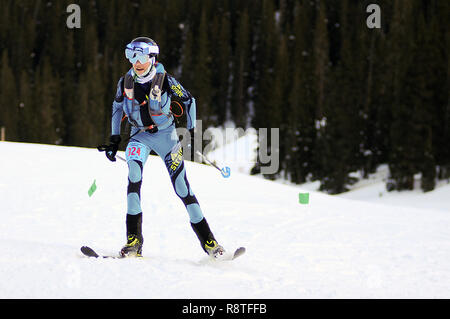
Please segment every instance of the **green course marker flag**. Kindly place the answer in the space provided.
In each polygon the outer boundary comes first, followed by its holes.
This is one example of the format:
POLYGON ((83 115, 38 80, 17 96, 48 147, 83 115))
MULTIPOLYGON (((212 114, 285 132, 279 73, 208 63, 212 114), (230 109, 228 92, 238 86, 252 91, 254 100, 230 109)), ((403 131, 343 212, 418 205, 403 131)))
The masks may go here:
POLYGON ((308 204, 309 202, 309 193, 299 193, 299 203, 302 204, 308 204))
POLYGON ((88 191, 89 198, 90 197, 91 197, 93 193, 94 193, 97 188, 96 184, 96 180, 95 179, 93 183, 90 187, 88 191))

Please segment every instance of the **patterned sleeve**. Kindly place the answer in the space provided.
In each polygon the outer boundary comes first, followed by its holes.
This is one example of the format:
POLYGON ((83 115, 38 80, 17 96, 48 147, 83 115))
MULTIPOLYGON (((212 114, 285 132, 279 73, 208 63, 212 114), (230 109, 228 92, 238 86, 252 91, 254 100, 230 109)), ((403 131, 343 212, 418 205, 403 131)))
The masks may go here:
POLYGON ((194 97, 171 75, 167 74, 168 81, 170 90, 169 91, 170 96, 176 96, 177 100, 181 101, 185 107, 185 111, 187 118, 187 129, 191 129, 195 128, 196 122, 196 102, 194 97))
POLYGON ((111 135, 118 135, 120 134, 121 124, 121 120, 123 112, 123 111, 122 107, 124 98, 122 90, 123 83, 123 77, 121 77, 118 82, 117 87, 116 95, 113 102, 112 109, 111 130, 111 135))

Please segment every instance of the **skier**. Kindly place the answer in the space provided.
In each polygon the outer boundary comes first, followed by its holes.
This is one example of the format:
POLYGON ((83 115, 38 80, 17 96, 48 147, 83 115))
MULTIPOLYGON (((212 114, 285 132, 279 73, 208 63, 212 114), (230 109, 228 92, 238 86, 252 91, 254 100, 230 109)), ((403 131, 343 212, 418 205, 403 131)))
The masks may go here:
POLYGON ((175 127, 173 114, 170 109, 171 99, 174 95, 183 102, 187 119, 187 127, 192 132, 195 126, 196 116, 196 103, 194 97, 172 76, 166 73, 163 65, 157 61, 159 48, 155 41, 147 37, 138 37, 130 42, 125 49, 125 56, 133 66, 118 82, 116 95, 112 107, 112 131, 109 145, 100 145, 98 149, 105 152, 107 158, 111 161, 116 161, 115 156, 121 141, 120 128, 123 112, 132 126, 130 137, 126 150, 126 158, 128 166, 127 208, 126 221, 126 229, 127 241, 120 253, 122 257, 134 255, 141 256, 143 245, 141 196, 140 192, 144 166, 151 150, 155 151, 165 163, 171 179, 175 192, 185 205, 192 227, 200 242, 202 248, 210 256, 217 257, 224 254, 224 248, 218 244, 203 214, 199 204, 188 182, 183 157, 183 151, 175 127))

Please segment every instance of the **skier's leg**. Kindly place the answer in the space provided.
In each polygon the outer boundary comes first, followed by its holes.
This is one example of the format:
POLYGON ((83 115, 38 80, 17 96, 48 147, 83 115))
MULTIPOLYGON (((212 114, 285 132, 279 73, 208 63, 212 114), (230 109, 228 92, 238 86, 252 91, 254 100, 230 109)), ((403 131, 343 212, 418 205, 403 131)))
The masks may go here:
POLYGON ((143 167, 148 157, 150 150, 146 145, 135 141, 133 141, 128 144, 126 151, 126 155, 128 167, 128 177, 127 200, 126 231, 127 235, 127 243, 122 250, 124 255, 132 251, 140 255, 141 253, 143 241, 142 228, 142 213, 140 193, 142 182, 143 167))
POLYGON ((136 215, 142 213, 141 205, 140 200, 140 191, 142 183, 143 162, 136 160, 127 160, 128 168, 128 176, 127 199, 127 214, 132 215, 136 215))
POLYGON ((219 245, 215 239, 203 214, 197 199, 190 186, 187 177, 183 157, 183 150, 177 136, 175 134, 176 140, 172 137, 169 142, 172 146, 168 152, 166 151, 164 158, 156 149, 158 154, 162 157, 169 173, 174 190, 177 195, 183 202, 189 215, 191 225, 200 242, 202 249, 207 253, 212 255, 221 254, 224 252, 223 247, 219 245))
POLYGON ((186 173, 184 162, 182 155, 183 150, 179 142, 165 155, 164 160, 169 173, 174 190, 177 195, 182 201, 185 206, 190 218, 191 223, 199 223, 204 217, 198 201, 189 184, 186 173))

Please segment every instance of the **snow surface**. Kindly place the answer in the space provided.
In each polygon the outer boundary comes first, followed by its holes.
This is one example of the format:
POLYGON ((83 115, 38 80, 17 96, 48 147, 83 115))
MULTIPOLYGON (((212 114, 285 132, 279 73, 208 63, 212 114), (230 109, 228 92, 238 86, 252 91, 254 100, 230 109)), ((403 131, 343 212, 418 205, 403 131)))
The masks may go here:
POLYGON ((115 254, 125 242, 127 167, 123 161, 111 162, 95 149, 20 143, 0 142, 0 192, 1 208, 0 239, 4 246, 0 259, 0 298, 247 298, 450 298, 450 185, 442 184, 433 192, 386 193, 381 178, 362 182, 355 190, 339 196, 331 196, 315 191, 316 184, 294 186, 266 180, 233 170, 227 180, 213 167, 186 161, 188 177, 217 240, 229 250, 243 245, 248 249, 246 254, 232 262, 213 262, 205 256, 189 224, 188 216, 182 203, 175 194, 160 157, 150 156, 144 170, 144 179, 141 192, 143 209, 144 258, 115 260, 84 258, 79 250, 82 245, 89 245, 102 254, 115 254), (310 205, 299 204, 299 192, 310 192, 310 205), (97 191, 89 198, 87 191, 95 179, 97 191))

